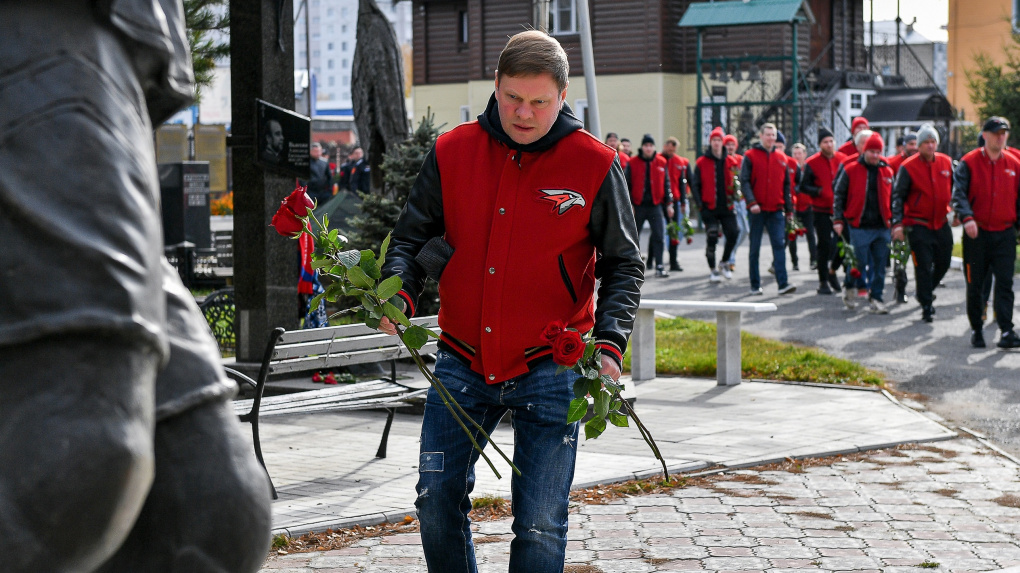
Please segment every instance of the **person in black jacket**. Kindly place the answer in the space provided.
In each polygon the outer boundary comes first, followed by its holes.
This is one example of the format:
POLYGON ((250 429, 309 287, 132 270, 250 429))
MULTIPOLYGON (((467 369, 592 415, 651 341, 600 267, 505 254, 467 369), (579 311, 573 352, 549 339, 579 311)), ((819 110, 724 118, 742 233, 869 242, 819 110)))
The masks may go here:
POLYGON ((310 177, 307 183, 306 193, 318 206, 330 199, 333 195, 333 174, 327 162, 321 158, 322 148, 320 143, 316 142, 311 145, 310 152, 311 157, 310 166, 310 177))
POLYGON ((696 161, 691 181, 692 199, 698 207, 706 232, 706 257, 710 270, 710 282, 720 282, 723 277, 730 279, 732 275, 728 262, 739 233, 739 228, 734 209, 736 198, 734 181, 740 166, 739 160, 728 154, 723 144, 724 133, 721 128, 717 127, 711 132, 708 152, 696 161), (716 249, 721 234, 726 237, 722 256, 717 266, 716 249))

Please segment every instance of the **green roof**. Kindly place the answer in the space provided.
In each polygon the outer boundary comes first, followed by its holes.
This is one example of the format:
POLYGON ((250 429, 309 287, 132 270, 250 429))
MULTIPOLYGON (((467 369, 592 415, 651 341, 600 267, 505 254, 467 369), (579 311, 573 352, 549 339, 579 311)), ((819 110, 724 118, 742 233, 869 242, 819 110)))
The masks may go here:
POLYGON ((698 28, 728 26, 740 26, 785 23, 791 23, 795 21, 807 21, 814 24, 814 18, 808 5, 804 0, 727 0, 723 1, 690 3, 678 26, 698 28))

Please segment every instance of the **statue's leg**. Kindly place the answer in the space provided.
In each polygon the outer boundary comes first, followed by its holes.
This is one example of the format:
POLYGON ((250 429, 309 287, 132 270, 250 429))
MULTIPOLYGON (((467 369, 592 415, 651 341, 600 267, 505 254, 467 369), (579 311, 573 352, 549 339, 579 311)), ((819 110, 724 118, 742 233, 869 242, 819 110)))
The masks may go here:
POLYGON ((98 333, 51 336, 20 344, 0 346, 0 550, 4 571, 13 573, 91 571, 113 553, 128 534, 145 498, 153 476, 153 384, 160 356, 150 345, 98 333))
POLYGON ((225 378, 217 348, 202 314, 174 271, 163 264, 163 286, 167 302, 167 328, 170 345, 170 361, 157 377, 155 451, 157 476, 135 527, 120 550, 99 571, 118 573, 132 571, 196 573, 238 573, 258 571, 267 554, 271 529, 270 485, 262 467, 257 463, 250 440, 246 439, 228 401, 235 394, 235 385, 225 378))

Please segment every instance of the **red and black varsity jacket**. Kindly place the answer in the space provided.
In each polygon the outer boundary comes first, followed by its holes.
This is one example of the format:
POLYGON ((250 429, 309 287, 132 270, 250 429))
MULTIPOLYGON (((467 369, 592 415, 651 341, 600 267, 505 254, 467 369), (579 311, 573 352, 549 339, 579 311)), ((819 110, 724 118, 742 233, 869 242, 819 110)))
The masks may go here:
POLYGON ((854 144, 853 137, 852 137, 836 150, 848 157, 858 153, 856 146, 854 144))
POLYGON ((689 161, 684 157, 675 154, 667 159, 667 172, 669 176, 671 191, 675 203, 684 203, 687 195, 687 186, 683 183, 690 178, 689 171, 689 161))
POLYGON ((792 212, 793 208, 788 169, 787 156, 778 150, 766 151, 759 142, 745 153, 740 175, 742 191, 746 199, 748 207, 758 204, 763 212, 783 211, 792 212))
POLYGON ((817 212, 831 214, 833 210, 833 184, 840 165, 846 159, 845 155, 837 151, 832 157, 827 158, 819 152, 811 156, 807 160, 799 187, 799 192, 810 196, 813 209, 817 212))
MULTIPOLYGON (((869 178, 871 173, 863 157, 856 161, 842 164, 843 173, 838 176, 834 186, 834 219, 844 218, 855 228, 859 226, 864 212, 869 178)), ((891 195, 893 179, 892 169, 881 159, 874 173, 877 178, 878 206, 880 215, 887 228, 891 219, 891 195)))
POLYGON ((946 224, 952 196, 952 178, 953 166, 950 157, 941 153, 936 153, 932 162, 926 161, 920 154, 916 154, 903 161, 897 174, 892 194, 892 226, 921 225, 934 230, 940 229, 946 224))
POLYGON ((635 205, 641 205, 644 195, 646 171, 650 162, 651 194, 654 205, 672 204, 672 195, 667 196, 667 173, 668 163, 665 157, 657 152, 650 160, 646 160, 639 154, 631 158, 625 172, 625 177, 630 188, 631 202, 635 205))
POLYGON ((958 218, 964 222, 975 219, 980 229, 988 231, 1001 231, 1016 226, 1020 199, 1019 185, 1020 160, 1012 153, 1004 151, 998 160, 990 161, 983 146, 966 154, 961 159, 954 173, 953 202, 958 218))
MULTIPOLYGON (((717 185, 716 181, 717 163, 723 162, 724 183, 727 196, 732 196, 735 192, 735 181, 740 164, 739 156, 727 155, 722 158, 717 158, 709 152, 695 160, 695 173, 692 178, 693 196, 698 204, 699 210, 716 211, 717 207, 717 185)), ((730 210, 732 210, 732 205, 726 205, 730 210)))
POLYGON ((536 361, 550 358, 551 350, 541 339, 542 330, 556 319, 583 333, 592 331, 602 352, 620 362, 633 325, 643 280, 643 266, 628 191, 614 151, 580 128, 582 124, 565 105, 551 131, 537 142, 522 146, 512 141, 502 129, 493 97, 480 118, 441 135, 427 156, 393 232, 382 276, 400 275, 404 283, 401 295, 412 311, 427 277, 414 258, 428 240, 440 235, 455 249, 439 280, 441 347, 460 357, 489 383, 498 383, 525 374, 536 361), (597 308, 594 303, 595 278, 602 279, 597 308))

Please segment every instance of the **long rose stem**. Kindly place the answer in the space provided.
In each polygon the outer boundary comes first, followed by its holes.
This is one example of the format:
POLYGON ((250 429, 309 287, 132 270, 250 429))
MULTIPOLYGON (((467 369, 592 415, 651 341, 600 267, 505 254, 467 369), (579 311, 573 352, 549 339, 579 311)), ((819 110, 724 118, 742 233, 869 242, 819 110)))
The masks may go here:
MULTIPOLYGON (((475 427, 509 465, 514 473, 519 476, 522 475, 520 471, 512 461, 491 439, 489 435, 484 428, 473 420, 470 415, 466 413, 442 382, 430 371, 426 368, 418 367, 430 380, 440 393, 445 393, 445 396, 460 413, 466 419, 475 427)), ((416 358, 417 363, 420 359, 420 354, 415 350, 409 349, 416 358)))
POLYGON ((663 470, 664 480, 669 482, 669 476, 666 464, 650 433, 637 416, 635 411, 629 402, 625 399, 621 398, 624 407, 627 411, 628 415, 634 420, 639 429, 640 433, 652 450, 655 456, 661 463, 663 470))

